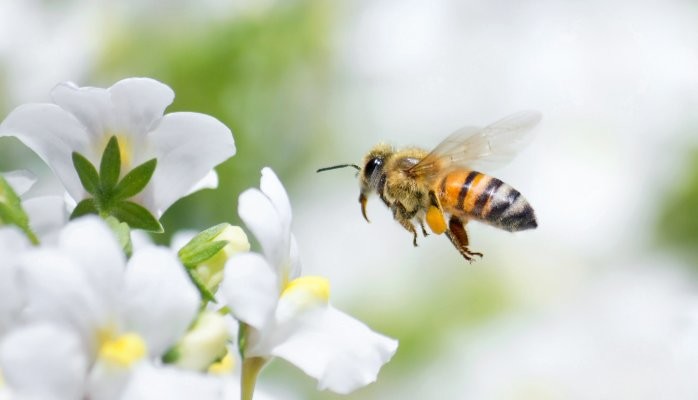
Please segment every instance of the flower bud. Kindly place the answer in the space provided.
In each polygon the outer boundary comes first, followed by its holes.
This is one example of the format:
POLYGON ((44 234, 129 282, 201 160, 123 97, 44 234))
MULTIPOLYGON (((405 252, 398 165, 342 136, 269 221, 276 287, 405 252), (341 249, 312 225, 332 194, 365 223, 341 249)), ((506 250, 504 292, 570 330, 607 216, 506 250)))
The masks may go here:
POLYGON ((226 355, 227 351, 226 345, 230 336, 226 322, 223 316, 215 312, 205 311, 199 317, 192 327, 166 355, 165 361, 186 369, 201 371, 205 370, 212 364, 226 355))
POLYGON ((214 294, 223 277, 223 270, 227 260, 236 253, 249 251, 250 245, 247 237, 242 228, 225 223, 215 226, 204 231, 197 235, 179 251, 179 256, 182 261, 195 275, 200 284, 214 294))

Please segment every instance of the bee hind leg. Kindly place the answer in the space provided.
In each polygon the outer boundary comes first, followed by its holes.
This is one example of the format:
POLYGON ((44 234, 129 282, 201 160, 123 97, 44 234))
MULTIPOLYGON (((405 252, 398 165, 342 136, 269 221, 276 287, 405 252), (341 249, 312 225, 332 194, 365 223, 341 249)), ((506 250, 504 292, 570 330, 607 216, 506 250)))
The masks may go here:
POLYGON ((468 237, 463 222, 456 217, 452 216, 449 221, 449 228, 446 232, 446 234, 456 248, 465 259, 470 262, 473 262, 475 256, 482 257, 482 253, 470 251, 468 247, 469 243, 468 237))

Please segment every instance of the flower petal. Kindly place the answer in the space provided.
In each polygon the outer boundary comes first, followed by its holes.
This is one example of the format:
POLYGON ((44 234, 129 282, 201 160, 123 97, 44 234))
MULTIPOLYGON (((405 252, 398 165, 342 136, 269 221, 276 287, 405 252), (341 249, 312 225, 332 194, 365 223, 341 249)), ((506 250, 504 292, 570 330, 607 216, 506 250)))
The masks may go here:
POLYGON ((38 155, 53 171, 63 184, 71 196, 78 201, 84 197, 84 191, 72 163, 72 152, 78 152, 86 156, 89 156, 89 136, 83 125, 72 115, 55 104, 25 104, 14 109, 0 125, 0 136, 15 136, 38 155))
POLYGON ((248 228, 253 234, 261 246, 264 254, 269 261, 275 268, 279 268, 287 254, 288 254, 283 247, 286 233, 283 229, 278 213, 269 198, 257 189, 248 189, 239 196, 238 203, 238 214, 248 228))
POLYGON ((146 341, 149 353, 153 356, 160 356, 183 334, 194 319, 199 305, 199 295, 177 258, 169 249, 158 247, 148 247, 135 253, 129 261, 126 271, 124 291, 121 293, 123 306, 122 313, 126 329, 140 334, 146 341))
POLYGON ((319 390, 328 389, 339 394, 346 394, 375 381, 378 373, 383 364, 388 362, 397 349, 397 341, 374 332, 361 322, 331 306, 324 308, 311 310, 293 321, 294 326, 287 326, 277 333, 287 332, 270 353, 287 360, 318 380, 319 390))
POLYGON ((277 277, 271 267, 261 255, 254 253, 241 253, 233 256, 226 264, 221 290, 226 301, 236 319, 258 329, 262 328, 273 314, 279 294, 277 283, 277 277))
POLYGON ((283 228, 286 232, 290 232, 290 228, 292 216, 291 206, 288 196, 284 187, 277 176, 272 169, 268 167, 264 167, 262 170, 262 177, 260 181, 260 189, 270 200, 276 210, 281 222, 283 228))
POLYGON ((116 121, 114 129, 120 132, 128 132, 133 136, 145 135, 163 115, 165 110, 172 102, 174 98, 174 93, 170 87, 156 80, 148 78, 127 78, 116 83, 107 90, 111 96, 116 121))
POLYGON ((192 187, 189 190, 186 195, 189 195, 198 191, 205 189, 214 189, 218 187, 219 182, 218 175, 215 170, 211 170, 206 176, 199 181, 192 187))
POLYGON ((57 236, 60 229, 64 227, 68 221, 68 214, 64 196, 39 196, 41 197, 30 198, 22 201, 22 205, 29 217, 30 226, 32 230, 41 240, 43 244, 56 242, 57 236))
POLYGON ((174 202, 185 195, 217 165, 235 154, 235 146, 231 131, 218 120, 208 115, 188 112, 166 114, 155 129, 147 135, 151 142, 158 161, 157 167, 151 181, 146 188, 141 196, 144 206, 150 210, 157 213, 158 217, 174 202))
POLYGON ((28 171, 24 170, 16 170, 18 171, 13 171, 2 173, 3 178, 8 182, 16 194, 20 196, 29 190, 37 180, 35 175, 28 171))
MULTIPOLYGON (((75 84, 71 82, 65 82, 55 86, 51 92, 52 101, 79 120, 86 130, 92 140, 97 140, 102 137, 107 132, 112 131, 115 124, 114 117, 114 110, 110 96, 110 94, 107 89, 92 87, 79 87, 75 84)), ((97 161, 92 158, 96 153, 90 152, 90 155, 82 153, 92 161, 97 161)), ((103 150, 94 148, 90 150, 99 151, 103 150)))
POLYGON ((3 299, 0 303, 0 334, 6 332, 14 323, 19 313, 24 301, 24 295, 19 280, 17 260, 19 254, 29 248, 29 243, 25 236, 17 229, 13 227, 9 227, 0 229, 0 265, 0 293, 2 293, 3 299))
POLYGON ((144 364, 135 371, 120 400, 169 399, 167 400, 212 399, 221 398, 222 387, 223 381, 213 376, 182 370, 170 367, 160 367, 144 364))
POLYGON ((75 261, 88 281, 91 288, 99 293, 108 308, 112 309, 119 299, 121 287, 126 263, 125 256, 113 233, 101 219, 95 216, 86 216, 73 221, 64 228, 59 237, 59 247, 75 261))
POLYGON ((78 335, 68 329, 45 323, 41 323, 17 329, 6 336, 0 345, 0 367, 7 384, 13 392, 16 398, 29 399, 77 399, 82 398, 87 370, 88 360, 82 349, 78 335))
POLYGON ((77 263, 56 249, 42 248, 23 254, 20 258, 20 275, 26 291, 26 305, 23 315, 28 321, 49 321, 74 327, 81 334, 87 350, 91 352, 96 351, 96 340, 95 333, 99 327, 107 324, 109 316, 108 308, 100 294, 95 291, 77 263))

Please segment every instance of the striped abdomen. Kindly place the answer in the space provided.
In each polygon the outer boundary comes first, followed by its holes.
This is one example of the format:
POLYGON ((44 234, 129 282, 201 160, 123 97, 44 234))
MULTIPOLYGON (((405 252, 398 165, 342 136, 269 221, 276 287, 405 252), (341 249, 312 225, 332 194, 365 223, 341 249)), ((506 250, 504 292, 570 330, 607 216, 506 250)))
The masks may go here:
POLYGON ((438 181, 436 189, 444 212, 461 218, 476 219, 494 226, 511 232, 536 228, 537 224, 533 209, 522 195, 516 189, 496 178, 475 171, 465 170, 455 170, 446 174, 438 181))

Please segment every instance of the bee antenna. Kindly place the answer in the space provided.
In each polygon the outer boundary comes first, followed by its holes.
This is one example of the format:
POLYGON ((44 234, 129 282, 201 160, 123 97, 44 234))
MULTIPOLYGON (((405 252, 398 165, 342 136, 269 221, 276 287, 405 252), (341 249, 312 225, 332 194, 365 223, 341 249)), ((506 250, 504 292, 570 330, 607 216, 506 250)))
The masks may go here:
POLYGON ((354 164, 342 164, 338 165, 332 166, 318 169, 316 172, 322 172, 324 171, 336 169, 348 167, 352 167, 356 169, 358 172, 361 168, 358 165, 354 164))

